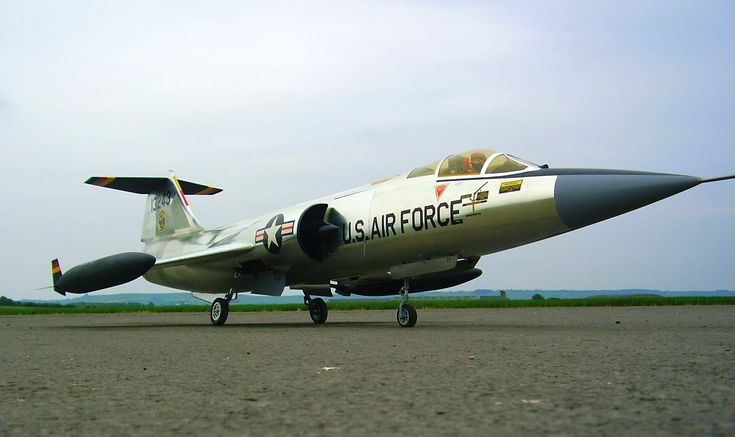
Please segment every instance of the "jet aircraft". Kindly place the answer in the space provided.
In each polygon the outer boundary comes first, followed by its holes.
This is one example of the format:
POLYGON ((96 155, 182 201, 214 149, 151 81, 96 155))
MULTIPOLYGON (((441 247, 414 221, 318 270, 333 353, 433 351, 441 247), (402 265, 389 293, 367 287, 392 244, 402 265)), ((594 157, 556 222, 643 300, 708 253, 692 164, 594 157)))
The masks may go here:
POLYGON ((691 176, 623 170, 551 168, 493 150, 473 150, 454 154, 395 177, 278 210, 220 228, 206 229, 193 215, 187 196, 217 194, 221 189, 177 179, 173 172, 167 177, 90 177, 85 183, 147 196, 142 233, 143 251, 118 254, 82 264, 63 274, 57 259, 52 261, 53 288, 60 293, 84 293, 125 283, 141 276, 152 283, 193 292, 194 296, 210 302, 210 323, 223 326, 228 316, 229 303, 241 293, 279 296, 286 286, 302 292, 312 320, 319 325, 327 320, 328 308, 322 297, 360 295, 369 296, 400 295, 396 320, 401 327, 414 327, 418 317, 408 294, 456 286, 482 275, 476 265, 480 257, 569 232, 644 206, 705 183, 735 178, 735 175, 706 179, 691 176))

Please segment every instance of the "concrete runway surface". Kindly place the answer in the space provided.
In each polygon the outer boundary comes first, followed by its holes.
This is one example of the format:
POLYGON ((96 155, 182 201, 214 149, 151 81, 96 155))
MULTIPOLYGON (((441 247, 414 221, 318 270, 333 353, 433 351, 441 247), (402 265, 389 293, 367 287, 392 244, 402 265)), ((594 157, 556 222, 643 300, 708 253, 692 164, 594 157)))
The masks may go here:
POLYGON ((394 311, 332 311, 326 325, 312 325, 307 312, 231 314, 226 327, 209 327, 207 314, 133 314, 16 316, 0 318, 0 434, 13 436, 42 435, 388 435, 573 434, 682 434, 735 435, 735 306, 687 307, 548 308, 453 310, 420 310, 418 326, 410 330, 397 327, 394 311))

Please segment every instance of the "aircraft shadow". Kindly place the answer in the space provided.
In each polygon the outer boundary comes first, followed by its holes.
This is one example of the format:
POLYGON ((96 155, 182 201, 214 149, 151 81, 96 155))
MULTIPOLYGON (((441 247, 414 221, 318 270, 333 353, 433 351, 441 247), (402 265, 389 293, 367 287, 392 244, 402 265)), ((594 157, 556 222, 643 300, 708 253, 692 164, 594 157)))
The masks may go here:
POLYGON ((228 323, 223 326, 214 327, 206 323, 157 323, 101 325, 102 324, 88 325, 70 325, 62 327, 67 329, 94 330, 144 329, 167 328, 197 328, 222 330, 243 329, 325 329, 333 328, 376 327, 396 327, 396 322, 380 321, 362 321, 360 322, 339 322, 327 323, 323 325, 316 325, 310 322, 298 323, 264 323, 260 322, 252 323, 228 323))
MULTIPOLYGON (((346 321, 344 322, 328 322, 322 325, 316 325, 310 322, 285 323, 281 322, 265 323, 261 322, 247 323, 228 323, 223 326, 214 327, 205 322, 201 323, 139 323, 103 325, 105 324, 71 325, 51 328, 54 329, 90 330, 99 331, 137 330, 148 330, 184 328, 209 329, 226 331, 239 330, 281 330, 310 329, 314 330, 353 329, 363 329, 381 330, 385 329, 396 330, 403 330, 393 321, 346 321)), ((504 324, 461 322, 457 323, 447 322, 418 323, 414 328, 405 331, 408 332, 417 330, 422 331, 447 330, 478 331, 514 331, 523 330, 532 332, 553 330, 560 331, 577 331, 583 328, 577 326, 521 323, 515 324, 504 324)))

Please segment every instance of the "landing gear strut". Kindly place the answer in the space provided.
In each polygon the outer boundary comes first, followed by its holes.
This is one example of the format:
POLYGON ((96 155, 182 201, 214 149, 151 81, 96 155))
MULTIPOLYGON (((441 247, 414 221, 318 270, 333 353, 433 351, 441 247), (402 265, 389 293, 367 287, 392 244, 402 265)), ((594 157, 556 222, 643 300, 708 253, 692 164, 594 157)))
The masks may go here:
POLYGON ((417 313, 414 307, 408 303, 409 295, 409 283, 406 278, 400 291, 401 301, 397 314, 397 322, 402 327, 413 327, 417 321, 417 313))
POLYGON ((314 323, 319 324, 323 324, 327 320, 328 312, 327 306, 323 299, 319 298, 312 299, 308 294, 305 294, 304 299, 305 304, 309 310, 310 316, 314 323))
POLYGON ((230 290, 224 298, 216 298, 212 303, 210 310, 210 320, 211 324, 215 326, 219 326, 224 325, 227 319, 229 311, 229 302, 235 297, 236 299, 236 292, 235 294, 231 288, 230 290))

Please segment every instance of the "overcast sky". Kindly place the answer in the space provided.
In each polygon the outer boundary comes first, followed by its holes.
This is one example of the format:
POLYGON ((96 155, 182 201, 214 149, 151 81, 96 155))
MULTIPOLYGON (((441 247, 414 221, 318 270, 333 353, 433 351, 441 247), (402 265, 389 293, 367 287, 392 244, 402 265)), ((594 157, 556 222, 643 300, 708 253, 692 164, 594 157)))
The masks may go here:
MULTIPOLYGON (((352 2, 20 1, 0 0, 0 176, 2 247, 0 254, 0 293, 14 299, 57 297, 51 290, 33 291, 50 283, 50 259, 59 256, 63 269, 113 253, 138 250, 145 197, 83 185, 89 175, 162 175, 173 168, 182 179, 223 187, 221 195, 192 199, 193 208, 204 225, 217 226, 403 172, 453 153, 477 147, 494 148, 555 167, 629 168, 705 176, 735 174, 735 4, 731 1, 572 1, 504 2, 388 1, 352 2)), ((735 181, 702 186, 630 214, 559 237, 486 257, 480 263, 484 276, 458 288, 618 289, 643 288, 682 290, 735 289, 735 181)), ((139 280, 111 290, 115 292, 166 290, 139 280)))

